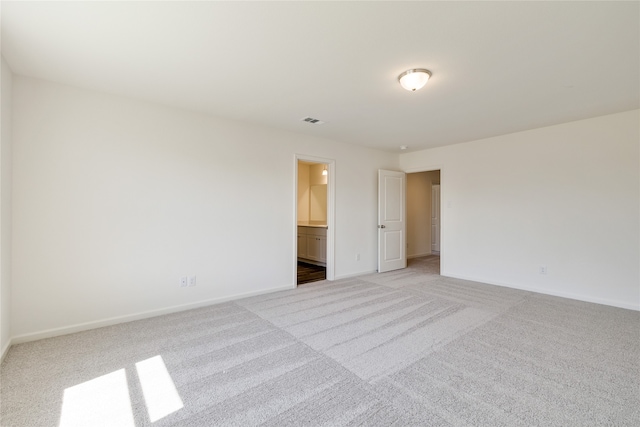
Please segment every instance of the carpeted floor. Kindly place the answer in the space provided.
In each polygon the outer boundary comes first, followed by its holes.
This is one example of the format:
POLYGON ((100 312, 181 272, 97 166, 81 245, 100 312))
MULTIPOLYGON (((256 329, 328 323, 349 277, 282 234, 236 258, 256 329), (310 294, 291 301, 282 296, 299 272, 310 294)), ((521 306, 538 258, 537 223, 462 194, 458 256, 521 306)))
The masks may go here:
POLYGON ((405 270, 321 283, 204 308, 13 346, 1 367, 0 425, 4 427, 35 426, 275 426, 640 426, 640 313, 632 311, 438 276, 437 256, 413 260, 405 270), (158 412, 156 395, 163 389, 161 374, 150 388, 141 365, 159 361, 177 392, 178 402, 167 400, 158 412))

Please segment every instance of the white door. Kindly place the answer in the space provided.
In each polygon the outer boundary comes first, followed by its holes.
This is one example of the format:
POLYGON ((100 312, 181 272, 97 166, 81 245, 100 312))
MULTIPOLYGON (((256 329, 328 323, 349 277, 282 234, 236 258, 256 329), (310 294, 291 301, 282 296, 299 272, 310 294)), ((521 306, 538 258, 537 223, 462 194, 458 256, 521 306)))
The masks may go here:
POLYGON ((432 252, 440 252, 440 210, 440 185, 432 185, 432 207, 431 230, 431 248, 432 252))
POLYGON ((378 272, 383 272, 405 268, 407 264, 406 255, 406 241, 405 200, 406 174, 402 172, 379 170, 378 201, 378 272))

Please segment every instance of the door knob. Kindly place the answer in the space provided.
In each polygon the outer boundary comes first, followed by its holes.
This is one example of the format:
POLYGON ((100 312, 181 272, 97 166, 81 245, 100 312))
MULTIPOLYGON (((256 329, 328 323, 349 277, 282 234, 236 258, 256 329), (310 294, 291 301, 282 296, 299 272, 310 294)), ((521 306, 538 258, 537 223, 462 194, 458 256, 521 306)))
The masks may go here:
POLYGON ((384 225, 379 225, 378 228, 386 228, 386 226, 384 225))

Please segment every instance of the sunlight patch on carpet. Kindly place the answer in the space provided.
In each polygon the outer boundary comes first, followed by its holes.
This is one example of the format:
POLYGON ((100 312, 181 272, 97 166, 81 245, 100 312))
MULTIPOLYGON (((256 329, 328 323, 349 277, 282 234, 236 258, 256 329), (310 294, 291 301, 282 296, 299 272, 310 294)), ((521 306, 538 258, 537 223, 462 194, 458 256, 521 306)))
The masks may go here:
POLYGON ((121 369, 68 388, 64 391, 60 422, 59 427, 79 427, 83 426, 104 427, 116 426, 125 427, 135 427, 125 370, 121 369))
POLYGON ((172 379, 161 356, 159 355, 152 358, 136 363, 136 368, 141 385, 151 423, 156 421, 183 408, 183 402, 179 395, 172 379))

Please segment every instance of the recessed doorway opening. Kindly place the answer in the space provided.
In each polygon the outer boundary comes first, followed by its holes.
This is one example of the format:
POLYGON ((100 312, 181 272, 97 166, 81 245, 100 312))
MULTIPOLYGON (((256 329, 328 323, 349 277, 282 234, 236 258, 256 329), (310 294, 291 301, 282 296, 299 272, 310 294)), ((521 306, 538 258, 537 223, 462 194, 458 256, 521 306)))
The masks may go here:
POLYGON ((440 170, 407 173, 406 195, 407 217, 407 236, 406 243, 408 265, 422 269, 431 274, 440 274, 441 234, 440 177, 440 170))
POLYGON ((324 159, 296 156, 296 272, 295 276, 297 285, 328 279, 333 280, 333 193, 333 181, 332 176, 333 162, 324 159))

